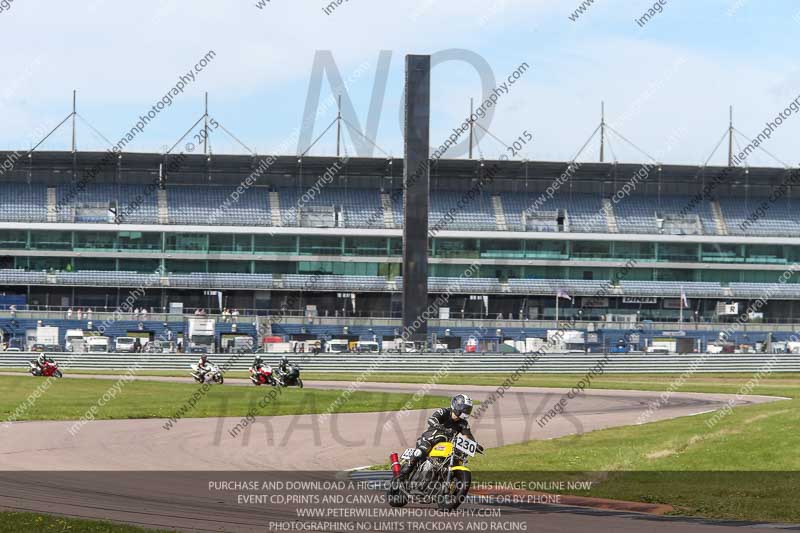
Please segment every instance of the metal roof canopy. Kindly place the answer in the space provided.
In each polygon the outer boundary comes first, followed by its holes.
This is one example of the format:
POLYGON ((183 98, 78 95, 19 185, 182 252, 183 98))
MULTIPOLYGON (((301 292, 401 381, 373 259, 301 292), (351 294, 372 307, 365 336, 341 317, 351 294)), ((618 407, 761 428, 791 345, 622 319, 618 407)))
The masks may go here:
MULTIPOLYGON (((311 156, 229 155, 126 153, 110 156, 105 152, 38 151, 28 154, 23 151, 0 151, 0 162, 17 158, 14 168, 0 175, 0 182, 65 183, 84 181, 95 183, 148 183, 159 175, 159 168, 177 164, 179 169, 165 172, 167 184, 204 184, 237 185, 255 170, 263 159, 272 157, 276 160, 260 178, 278 185, 297 185, 310 179, 315 181, 340 158, 311 156), (94 170, 96 175, 91 179, 86 176, 94 170)), ((622 185, 638 172, 647 169, 650 174, 646 184, 677 185, 686 190, 702 187, 702 183, 720 177, 724 186, 748 186, 773 187, 781 185, 791 172, 800 173, 798 168, 701 166, 646 163, 635 164, 621 163, 443 159, 431 162, 431 188, 459 188, 459 182, 479 177, 480 165, 494 169, 495 187, 499 189, 519 190, 521 183, 531 182, 546 186, 565 172, 570 164, 574 165, 571 178, 564 185, 592 191, 602 184, 622 185)), ((403 158, 348 158, 337 179, 352 180, 349 185, 400 188, 402 184, 403 158), (392 184, 381 182, 379 178, 392 178, 392 184)))

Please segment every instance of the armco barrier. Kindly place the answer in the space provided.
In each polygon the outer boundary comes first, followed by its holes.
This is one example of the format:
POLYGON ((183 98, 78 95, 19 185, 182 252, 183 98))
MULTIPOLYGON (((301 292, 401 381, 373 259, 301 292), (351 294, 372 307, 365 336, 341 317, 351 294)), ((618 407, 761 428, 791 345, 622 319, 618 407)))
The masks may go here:
MULTIPOLYGON (((607 357, 603 368, 606 373, 681 373, 694 369, 698 372, 754 372, 771 367, 771 372, 800 372, 800 354, 695 354, 685 355, 599 354, 552 353, 543 355, 529 369, 528 373, 586 373, 607 357)), ((513 372, 524 363, 528 355, 516 353, 490 354, 459 353, 455 354, 402 354, 393 353, 364 355, 350 354, 289 354, 290 359, 307 372, 348 372, 359 373, 365 371, 415 373, 434 373, 449 362, 450 372, 491 373, 513 372)), ((52 355, 64 369, 107 370, 123 370, 135 367, 140 370, 185 370, 188 374, 190 365, 199 358, 191 355, 64 353, 52 355)), ((232 355, 214 354, 209 358, 221 367, 225 366, 231 370, 246 370, 252 362, 253 354, 232 355)), ((0 368, 26 368, 36 354, 18 353, 0 353, 0 368)), ((281 355, 266 354, 265 361, 275 364, 281 355)))

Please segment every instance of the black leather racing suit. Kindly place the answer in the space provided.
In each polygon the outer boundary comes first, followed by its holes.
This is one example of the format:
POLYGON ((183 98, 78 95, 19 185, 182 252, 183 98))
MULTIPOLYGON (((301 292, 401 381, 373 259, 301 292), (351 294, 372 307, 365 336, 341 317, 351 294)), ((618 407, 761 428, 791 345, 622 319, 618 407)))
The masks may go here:
POLYGON ((411 472, 420 460, 426 457, 435 444, 441 442, 450 440, 454 435, 460 433, 472 440, 475 440, 467 421, 462 419, 453 419, 451 408, 440 408, 434 411, 427 421, 428 428, 419 438, 416 443, 416 449, 410 461, 405 464, 401 472, 401 476, 405 476, 411 472))

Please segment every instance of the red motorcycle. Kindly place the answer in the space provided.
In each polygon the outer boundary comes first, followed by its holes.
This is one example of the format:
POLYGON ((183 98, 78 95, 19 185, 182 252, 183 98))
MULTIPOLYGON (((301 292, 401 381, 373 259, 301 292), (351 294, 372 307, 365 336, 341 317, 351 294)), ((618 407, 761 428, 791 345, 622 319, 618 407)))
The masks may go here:
POLYGON ((273 368, 269 365, 262 365, 256 369, 252 367, 249 369, 251 381, 257 386, 266 385, 276 386, 278 383, 275 378, 273 368))
POLYGON ((30 371, 31 375, 36 376, 62 378, 63 375, 55 361, 51 360, 46 360, 41 368, 35 361, 30 361, 30 371))

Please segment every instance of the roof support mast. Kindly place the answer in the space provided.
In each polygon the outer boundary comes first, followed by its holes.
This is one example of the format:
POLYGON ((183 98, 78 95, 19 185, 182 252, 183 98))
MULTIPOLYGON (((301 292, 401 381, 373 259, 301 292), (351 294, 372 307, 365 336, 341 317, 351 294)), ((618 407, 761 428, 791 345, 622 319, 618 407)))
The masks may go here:
POLYGON ((207 154, 208 132, 208 92, 205 92, 205 98, 204 117, 203 115, 204 121, 204 127, 203 148, 203 152, 205 156, 207 154))
POLYGON ((471 160, 473 157, 473 132, 474 126, 472 118, 474 111, 474 99, 470 97, 470 109, 469 132, 469 159, 471 160))
POLYGON ((72 142, 71 144, 73 154, 76 152, 76 90, 73 90, 73 94, 72 119, 72 142))
POLYGON ((341 139, 341 122, 342 118, 341 107, 341 95, 339 95, 337 101, 337 136, 336 155, 338 159, 340 157, 341 139))
POLYGON ((729 143, 728 162, 728 166, 731 167, 733 166, 733 135, 734 131, 732 119, 733 115, 733 109, 732 104, 729 108, 729 143))
POLYGON ((601 112, 600 135, 600 162, 604 162, 604 155, 605 135, 605 131, 604 108, 604 103, 605 102, 601 101, 601 112))

